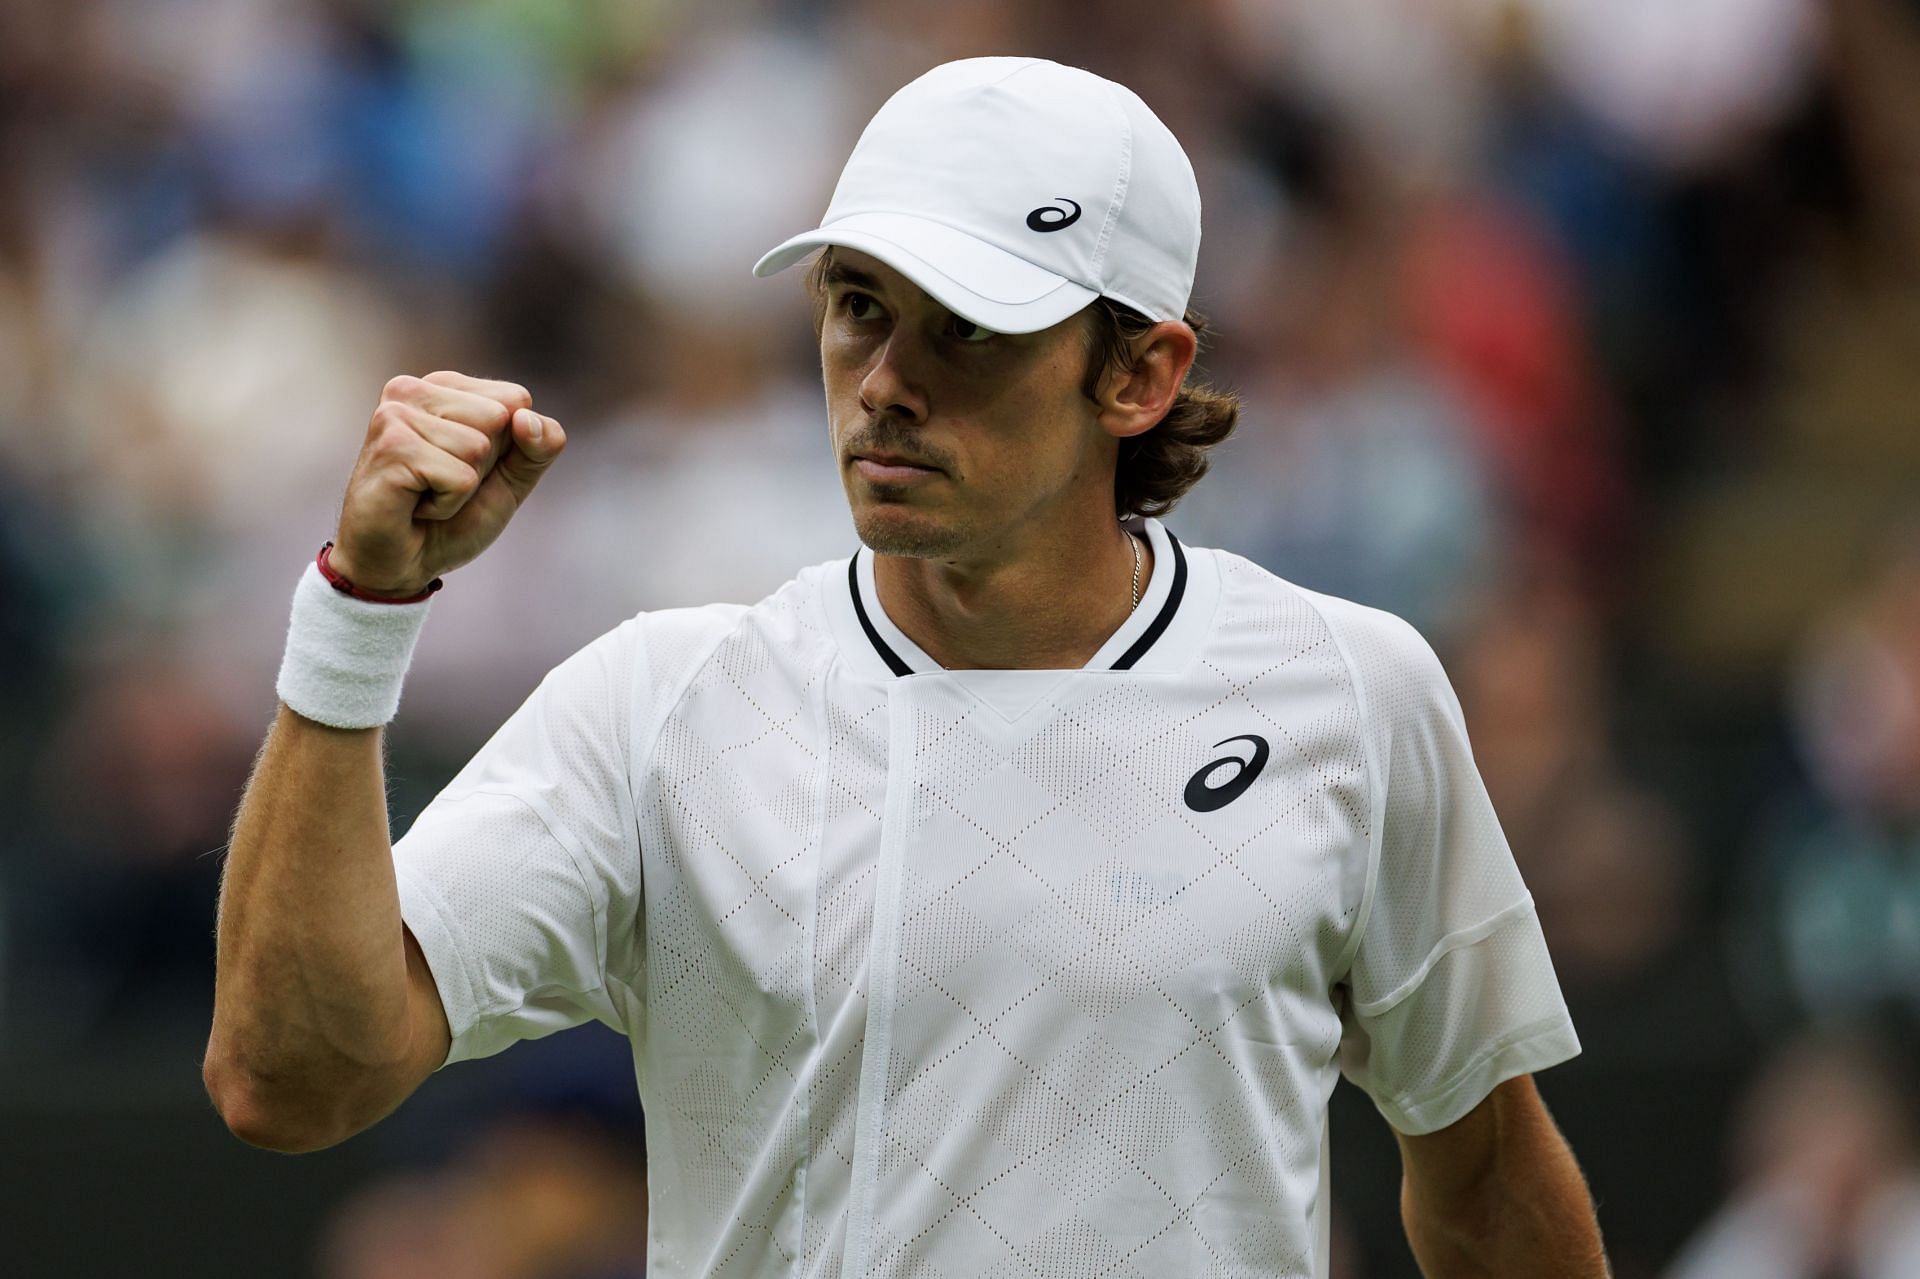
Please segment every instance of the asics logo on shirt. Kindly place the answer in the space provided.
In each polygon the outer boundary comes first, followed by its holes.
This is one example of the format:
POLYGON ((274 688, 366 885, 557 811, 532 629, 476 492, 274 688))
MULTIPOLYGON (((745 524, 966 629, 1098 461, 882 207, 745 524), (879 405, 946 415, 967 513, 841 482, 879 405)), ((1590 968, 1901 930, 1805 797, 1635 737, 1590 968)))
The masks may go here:
POLYGON ((1077 221, 1081 215, 1081 205, 1067 197, 1055 197, 1061 203, 1072 206, 1070 213, 1055 205, 1045 205, 1033 210, 1027 215, 1026 224, 1033 231, 1044 233, 1061 230, 1077 221))
POLYGON ((1185 788, 1184 799, 1188 807, 1197 812, 1210 812, 1222 808, 1245 793, 1261 773, 1269 757, 1269 745, 1265 739, 1256 735, 1240 735, 1216 743, 1216 748, 1237 742, 1251 743, 1253 750, 1250 757, 1232 754, 1210 761, 1191 777, 1185 788), (1215 774, 1230 768, 1234 770, 1216 783, 1215 774))

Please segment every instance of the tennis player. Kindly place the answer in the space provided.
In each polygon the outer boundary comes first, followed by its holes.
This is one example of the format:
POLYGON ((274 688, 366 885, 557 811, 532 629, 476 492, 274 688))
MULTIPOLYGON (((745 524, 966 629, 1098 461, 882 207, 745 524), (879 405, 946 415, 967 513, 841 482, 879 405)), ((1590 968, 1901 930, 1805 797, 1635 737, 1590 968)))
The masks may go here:
POLYGON ((1298 588, 1229 553, 1183 545, 1157 520, 1198 478, 1238 412, 1231 397, 1188 383, 1199 325, 1187 310, 1201 233, 1198 191, 1183 149, 1137 95, 1092 74, 1033 59, 992 57, 942 65, 896 93, 864 130, 820 226, 777 247, 754 269, 767 275, 810 257, 831 438, 862 547, 846 560, 808 568, 764 601, 638 615, 559 665, 398 842, 389 846, 380 740, 438 579, 488 546, 564 447, 564 431, 519 386, 447 373, 389 383, 350 481, 336 536, 296 587, 277 715, 240 810, 225 876, 207 1086, 233 1132, 280 1151, 323 1148, 375 1123, 439 1067, 595 1019, 629 1036, 649 1132, 653 1276, 1326 1277, 1330 1091, 1344 1072, 1400 1134, 1408 1238, 1429 1275, 1584 1279, 1606 1273, 1590 1196, 1529 1075, 1579 1051, 1532 907, 1473 765, 1458 705, 1430 648, 1394 617, 1298 588))

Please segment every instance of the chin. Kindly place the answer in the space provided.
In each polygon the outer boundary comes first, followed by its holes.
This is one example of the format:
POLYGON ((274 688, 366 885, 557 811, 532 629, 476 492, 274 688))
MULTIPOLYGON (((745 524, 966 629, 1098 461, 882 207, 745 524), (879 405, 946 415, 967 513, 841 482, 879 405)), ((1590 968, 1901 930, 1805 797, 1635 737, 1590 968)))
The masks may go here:
POLYGON ((853 515, 856 532, 863 543, 877 553, 914 558, 937 558, 950 555, 966 542, 965 533, 950 522, 903 504, 869 503, 855 508, 853 515))

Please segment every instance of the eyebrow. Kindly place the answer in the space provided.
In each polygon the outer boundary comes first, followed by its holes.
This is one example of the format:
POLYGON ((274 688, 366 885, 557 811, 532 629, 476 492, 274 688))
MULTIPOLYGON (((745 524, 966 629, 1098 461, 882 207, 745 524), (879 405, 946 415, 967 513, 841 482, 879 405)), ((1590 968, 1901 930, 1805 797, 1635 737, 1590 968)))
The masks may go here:
POLYGON ((878 291, 881 287, 881 282, 877 277, 837 261, 828 266, 823 278, 827 285, 842 285, 878 291))

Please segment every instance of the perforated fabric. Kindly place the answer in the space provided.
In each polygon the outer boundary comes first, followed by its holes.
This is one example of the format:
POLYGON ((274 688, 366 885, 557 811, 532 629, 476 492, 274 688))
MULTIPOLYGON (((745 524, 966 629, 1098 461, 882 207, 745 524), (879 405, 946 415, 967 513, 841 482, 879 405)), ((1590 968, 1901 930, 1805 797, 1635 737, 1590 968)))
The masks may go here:
POLYGON ((1538 975, 1553 972, 1545 943, 1529 903, 1524 903, 1483 939, 1445 950, 1403 1000, 1351 1016, 1341 1056, 1348 1075, 1366 1087, 1389 1122, 1404 1133, 1425 1133, 1444 1127, 1466 1113, 1500 1081, 1562 1061, 1578 1052, 1578 1044, 1556 985, 1538 975))
POLYGON ((827 722, 827 778, 821 865, 815 912, 814 991, 820 1026, 820 1047, 807 1075, 806 1210, 798 1275, 839 1275, 844 1258, 846 1211, 851 1189, 858 1096, 866 1028, 868 967, 888 753, 887 702, 884 685, 848 679, 837 669, 828 671, 827 722))
POLYGON ((1366 727, 1364 741, 1376 774, 1375 808, 1382 814, 1379 842, 1373 850, 1365 917, 1344 986, 1342 1067, 1397 1128, 1410 1133, 1430 1132, 1461 1117, 1501 1080, 1563 1060, 1579 1050, 1532 906, 1472 758, 1463 716, 1438 660, 1415 630, 1396 617, 1328 596, 1308 595, 1332 627, 1354 671, 1366 727))
MULTIPOLYGON (((1324 1106, 1343 1063, 1400 1126, 1416 1132, 1572 1044, 1526 899, 1478 790, 1438 664, 1398 622, 1301 592, 1235 556, 1191 549, 1160 640, 1129 670, 892 673, 859 623, 847 562, 810 569, 759 606, 642 616, 560 668, 396 848, 407 920, 421 935, 465 1057, 595 1016, 632 1037, 652 1162, 649 1273, 658 1276, 1227 1276, 1324 1277, 1324 1106)), ((1170 545, 1154 526, 1156 573, 1170 545)))
MULTIPOLYGON (((637 782, 648 896, 650 1034, 637 1048, 653 1163, 672 1175, 651 1177, 651 1273, 663 1275, 789 1274, 807 1243, 803 1210, 810 1154, 831 1143, 830 1109, 824 1134, 809 1125, 815 1091, 835 1095, 832 1054, 844 1058, 851 1027, 841 1011, 862 981, 842 929, 856 931, 858 870, 834 860, 834 884, 822 884, 821 834, 828 801, 824 689, 830 650, 804 609, 803 589, 790 585, 727 632, 680 694, 659 706, 649 761, 637 782), (841 930, 818 926, 822 905, 841 930), (823 1046, 823 1024, 840 1035, 823 1046)), ((857 825, 847 847, 858 860, 857 825)))
POLYGON ((642 891, 637 826, 630 782, 630 738, 636 682, 682 680, 702 641, 711 648, 728 617, 679 612, 628 621, 558 665, 393 846, 403 919, 429 960, 454 1036, 448 1062, 489 1055, 520 1039, 536 1038, 590 1019, 632 1032, 630 1007, 640 984, 643 952, 639 930, 642 891), (648 635, 665 651, 665 661, 649 662, 648 635))
POLYGON ((1087 675, 1067 681, 1013 720, 971 693, 968 672, 908 681, 894 690, 896 718, 911 735, 909 824, 889 835, 883 857, 901 859, 897 903, 877 902, 879 916, 898 920, 896 944, 874 962, 891 967, 891 1016, 870 1138, 878 1147, 872 1183, 854 1201, 848 1273, 880 1275, 1310 1275, 1322 1121, 1341 1026, 1327 996, 1364 888, 1367 806, 1357 711, 1343 660, 1313 608, 1251 565, 1217 556, 1224 566, 1210 641, 1181 679, 1087 675), (1260 735, 1272 752, 1247 800, 1200 814, 1183 800, 1189 779, 1236 735, 1260 735))

